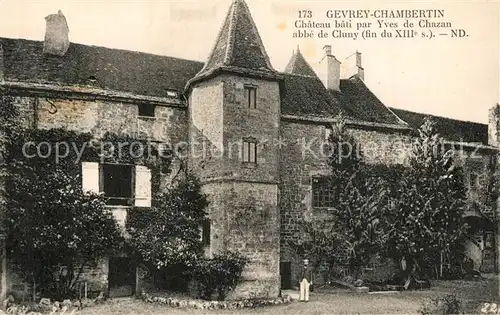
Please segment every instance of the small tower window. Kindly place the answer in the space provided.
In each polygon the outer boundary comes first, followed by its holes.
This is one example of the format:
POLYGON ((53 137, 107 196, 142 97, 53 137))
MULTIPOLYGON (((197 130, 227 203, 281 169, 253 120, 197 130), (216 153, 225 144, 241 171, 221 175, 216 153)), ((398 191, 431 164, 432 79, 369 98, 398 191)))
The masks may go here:
POLYGON ((138 116, 153 117, 155 116, 155 105, 147 104, 143 104, 138 106, 139 112, 138 116))
POLYGON ((201 240, 204 246, 209 246, 210 244, 211 227, 211 223, 209 219, 208 218, 203 220, 201 228, 201 240))
POLYGON ((478 175, 475 173, 471 173, 470 176, 470 187, 472 188, 476 187, 478 180, 478 175))
POLYGON ((257 87, 253 86, 246 86, 244 87, 245 93, 245 97, 247 104, 248 108, 253 108, 253 109, 257 108, 256 100, 257 96, 257 87))
POLYGON ((257 161, 257 144, 256 140, 252 139, 245 139, 243 142, 243 151, 242 158, 243 162, 248 163, 256 163, 257 161))

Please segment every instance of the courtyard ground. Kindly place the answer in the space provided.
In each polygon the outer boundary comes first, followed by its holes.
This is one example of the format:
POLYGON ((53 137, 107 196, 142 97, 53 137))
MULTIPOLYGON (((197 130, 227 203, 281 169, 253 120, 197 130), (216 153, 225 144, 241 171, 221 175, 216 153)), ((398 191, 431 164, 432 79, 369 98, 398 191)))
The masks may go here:
POLYGON ((121 314, 169 314, 173 315, 190 314, 270 314, 357 314, 418 314, 424 300, 456 292, 458 297, 463 303, 467 314, 479 314, 485 302, 500 302, 497 291, 499 286, 494 278, 471 281, 439 281, 433 282, 433 286, 430 290, 395 293, 367 294, 357 294, 344 290, 337 290, 330 292, 313 292, 309 303, 294 302, 285 305, 239 310, 204 310, 171 308, 163 305, 143 302, 139 300, 131 298, 111 299, 102 304, 85 309, 77 313, 82 315, 121 314))

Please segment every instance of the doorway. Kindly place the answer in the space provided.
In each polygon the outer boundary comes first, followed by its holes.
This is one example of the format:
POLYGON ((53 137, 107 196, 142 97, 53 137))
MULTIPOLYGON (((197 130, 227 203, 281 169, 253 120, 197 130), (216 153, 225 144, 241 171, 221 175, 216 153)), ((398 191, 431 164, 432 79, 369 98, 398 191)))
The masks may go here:
POLYGON ((292 277, 291 266, 291 262, 280 262, 280 271, 281 285, 281 289, 287 290, 292 288, 292 277))
POLYGON ((109 259, 109 271, 108 275, 109 297, 122 297, 131 296, 135 294, 136 281, 136 267, 135 263, 131 258, 127 257, 113 257, 109 259))

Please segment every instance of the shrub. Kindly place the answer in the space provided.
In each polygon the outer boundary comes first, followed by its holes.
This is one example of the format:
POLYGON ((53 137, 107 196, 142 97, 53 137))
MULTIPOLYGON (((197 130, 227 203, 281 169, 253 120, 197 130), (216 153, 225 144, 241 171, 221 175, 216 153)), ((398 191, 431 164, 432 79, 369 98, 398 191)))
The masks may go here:
POLYGON ((137 260, 147 269, 154 279, 156 286, 183 292, 185 283, 181 283, 183 279, 187 281, 187 274, 180 272, 184 270, 191 270, 203 253, 203 244, 200 238, 200 228, 207 217, 205 210, 208 204, 207 196, 201 192, 201 185, 196 177, 188 172, 176 182, 171 188, 163 192, 156 194, 151 208, 135 208, 128 213, 126 228, 130 235, 129 244, 137 260))
POLYGON ((425 300, 422 307, 419 312, 423 315, 438 314, 448 315, 449 314, 466 314, 463 310, 463 304, 461 300, 457 296, 455 292, 441 297, 425 300))
POLYGON ((235 288, 242 279, 242 272, 248 261, 244 258, 235 253, 228 252, 220 255, 214 255, 214 257, 210 259, 206 258, 201 258, 197 263, 192 274, 197 281, 199 288, 199 294, 201 298, 211 300, 215 292, 219 301, 224 300, 229 292, 235 288))
POLYGON ((12 263, 12 268, 24 282, 32 284, 33 290, 33 300, 39 292, 45 297, 56 299, 63 299, 75 297, 78 280, 84 270, 108 255, 112 250, 120 247, 122 240, 119 227, 110 210, 106 206, 106 200, 104 196, 82 190, 82 177, 80 163, 75 163, 76 159, 70 158, 58 161, 55 155, 51 157, 24 154, 24 144, 31 142, 50 144, 49 152, 55 152, 57 143, 70 141, 77 145, 90 140, 91 134, 78 134, 74 132, 57 129, 50 130, 20 130, 16 137, 9 139, 3 167, 6 174, 4 215, 2 219, 7 234, 6 249, 12 263))

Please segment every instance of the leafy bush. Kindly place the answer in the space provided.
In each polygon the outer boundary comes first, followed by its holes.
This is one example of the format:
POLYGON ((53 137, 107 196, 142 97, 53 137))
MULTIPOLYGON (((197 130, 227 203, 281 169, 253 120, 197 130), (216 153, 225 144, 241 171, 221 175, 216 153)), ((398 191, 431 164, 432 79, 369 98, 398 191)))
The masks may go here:
POLYGON ((202 253, 203 245, 200 239, 200 228, 206 217, 205 210, 208 204, 207 196, 201 192, 200 184, 196 177, 189 173, 170 189, 155 196, 152 208, 136 208, 132 210, 126 224, 127 229, 131 236, 130 243, 139 259, 144 263, 158 269, 172 265, 184 264, 189 265, 193 264, 202 253))
POLYGON ((455 292, 454 293, 424 301, 422 308, 420 310, 421 315, 439 314, 447 315, 450 314, 464 314, 462 302, 457 296, 455 292))
POLYGON ((214 257, 210 259, 206 258, 201 258, 197 263, 194 269, 193 276, 198 281, 199 289, 199 294, 201 298, 210 300, 216 292, 218 301, 224 300, 229 292, 235 288, 242 279, 242 272, 248 261, 244 258, 235 253, 228 252, 220 255, 214 255, 214 257))
POLYGON ((58 161, 54 158, 46 158, 38 155, 30 156, 22 153, 25 141, 44 141, 51 144, 53 149, 58 141, 80 141, 88 140, 89 135, 79 135, 71 131, 57 130, 19 130, 19 138, 10 138, 5 157, 6 179, 6 208, 3 222, 7 233, 6 246, 13 268, 24 281, 33 285, 33 295, 39 292, 50 298, 62 299, 74 296, 76 285, 83 270, 91 266, 120 246, 122 240, 119 228, 111 212, 106 206, 106 201, 103 196, 83 191, 81 185, 81 176, 80 165, 72 159, 58 161))

